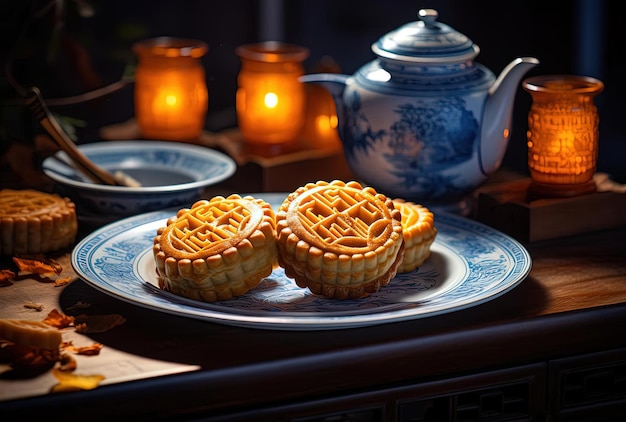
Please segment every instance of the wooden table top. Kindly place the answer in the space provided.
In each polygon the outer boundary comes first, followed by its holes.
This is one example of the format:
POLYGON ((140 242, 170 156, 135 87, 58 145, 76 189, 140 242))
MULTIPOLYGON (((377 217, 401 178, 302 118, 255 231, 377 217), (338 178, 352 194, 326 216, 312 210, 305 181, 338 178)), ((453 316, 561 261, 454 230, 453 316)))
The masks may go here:
MULTIPOLYGON (((126 323, 106 332, 86 335, 73 332, 64 333, 64 340, 72 340, 77 346, 99 342, 104 346, 99 356, 78 357, 78 373, 101 373, 107 378, 96 390, 56 394, 47 393, 56 382, 50 373, 31 379, 10 379, 0 376, 0 414, 24 414, 36 408, 78 415, 103 403, 117 403, 114 411, 148 415, 187 409, 216 411, 331 394, 346 390, 374 389, 394 384, 498 368, 626 346, 623 327, 626 321, 626 231, 624 227, 524 245, 532 256, 532 269, 528 277, 510 292, 481 305, 447 314, 409 321, 352 329, 300 332, 244 328, 222 325, 159 312, 130 304, 105 294, 74 276, 69 263, 69 251, 56 258, 74 281, 61 288, 26 278, 0 290, 0 318, 20 318, 41 320, 47 311, 56 308, 69 314, 69 308, 79 302, 89 303, 88 313, 95 315, 120 314, 126 319, 126 323), (43 314, 23 308, 24 300, 45 304, 43 314)), ((0 363, 0 373, 5 373, 9 367, 0 363)))

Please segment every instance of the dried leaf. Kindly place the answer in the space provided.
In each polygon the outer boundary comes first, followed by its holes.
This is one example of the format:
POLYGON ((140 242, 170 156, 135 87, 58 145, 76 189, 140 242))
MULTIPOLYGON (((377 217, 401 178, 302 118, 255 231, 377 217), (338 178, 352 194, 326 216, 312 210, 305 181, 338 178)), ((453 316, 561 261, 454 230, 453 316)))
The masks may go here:
POLYGON ((65 372, 69 372, 74 371, 77 367, 77 363, 74 357, 67 353, 62 353, 59 362, 58 370, 65 372))
POLYGON ((54 286, 57 287, 61 287, 67 285, 72 279, 72 277, 65 277, 61 278, 57 278, 55 281, 54 279, 54 286))
POLYGON ((39 312, 43 311, 44 306, 41 304, 36 303, 29 301, 22 306, 27 309, 31 309, 35 310, 39 312))
POLYGON ((104 376, 96 374, 92 375, 81 375, 62 371, 57 368, 52 368, 52 373, 59 382, 60 383, 52 387, 51 392, 71 391, 82 390, 91 390, 97 388, 99 385, 105 378, 104 376))
POLYGON ((35 274, 42 276, 51 276, 60 274, 62 271, 62 267, 55 261, 45 257, 41 257, 41 259, 32 259, 13 257, 14 262, 20 271, 35 274))
POLYGON ((103 344, 99 343, 93 343, 91 346, 76 347, 72 345, 69 345, 64 349, 70 352, 81 355, 93 356, 98 355, 103 347, 103 344))
POLYGON ((51 311, 43 321, 45 323, 59 329, 66 328, 74 324, 74 317, 61 314, 56 308, 51 311))
POLYGON ((15 278, 16 277, 16 273, 8 269, 0 269, 0 286, 8 285, 12 285, 11 279, 15 278))

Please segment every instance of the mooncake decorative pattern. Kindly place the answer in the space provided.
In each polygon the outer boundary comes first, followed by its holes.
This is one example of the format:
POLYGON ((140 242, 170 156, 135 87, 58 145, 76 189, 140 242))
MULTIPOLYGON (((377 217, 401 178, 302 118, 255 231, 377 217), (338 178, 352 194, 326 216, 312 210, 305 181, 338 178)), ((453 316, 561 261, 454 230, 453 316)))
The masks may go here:
POLYGON ((160 287, 175 294, 189 298, 207 302, 223 300, 242 295, 259 284, 263 278, 271 274, 277 258, 274 211, 268 202, 248 196, 244 197, 234 194, 227 197, 217 196, 207 200, 196 201, 191 208, 179 210, 176 216, 167 220, 166 226, 158 229, 154 241, 153 250, 160 287))
POLYGON ((403 241, 400 211, 395 208, 392 200, 370 187, 363 187, 360 183, 353 181, 347 183, 337 180, 331 182, 321 181, 310 183, 289 194, 276 213, 276 227, 279 265, 283 266, 288 277, 292 277, 299 287, 307 287, 315 294, 338 299, 361 298, 377 291, 394 277, 403 254, 403 241))

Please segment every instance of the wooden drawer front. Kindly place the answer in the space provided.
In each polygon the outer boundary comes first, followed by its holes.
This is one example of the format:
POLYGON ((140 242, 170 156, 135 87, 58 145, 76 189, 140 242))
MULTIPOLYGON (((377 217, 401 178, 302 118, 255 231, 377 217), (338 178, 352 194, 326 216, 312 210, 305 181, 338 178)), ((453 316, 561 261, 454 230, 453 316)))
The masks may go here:
MULTIPOLYGON (((389 421, 408 422, 473 421, 532 421, 537 412, 533 407, 533 394, 534 382, 529 378, 513 383, 493 386, 431 397, 422 397, 424 389, 420 388, 413 393, 400 391, 374 394, 373 400, 387 404, 372 407, 320 414, 314 416, 295 418, 290 418, 289 422, 340 422, 345 421, 356 422, 389 421), (408 394, 416 398, 393 401, 393 397, 404 396, 408 394)), ((330 408, 330 403, 320 404, 317 409, 330 408)), ((359 402, 354 396, 350 399, 346 397, 345 406, 348 401, 359 402)), ((366 397, 362 397, 361 401, 369 401, 366 397)), ((434 388, 439 389, 440 385, 434 388)))
POLYGON ((626 362, 611 365, 601 366, 578 370, 565 371, 562 375, 562 397, 561 401, 562 407, 568 407, 586 405, 622 399, 626 398, 626 362))
POLYGON ((422 381, 416 380, 410 384, 311 400, 274 406, 226 415, 212 419, 220 422, 249 420, 279 422, 340 422, 344 421, 357 422, 444 422, 483 421, 487 422, 534 421, 543 420, 545 415, 546 366, 543 362, 518 367, 468 375, 447 379, 422 381))
POLYGON ((437 397, 402 401, 397 406, 398 421, 404 422, 449 421, 470 421, 481 420, 485 421, 532 420, 533 411, 532 398, 532 384, 530 380, 524 380, 514 383, 506 384, 437 397))
POLYGON ((584 420, 588 421, 599 420, 606 421, 611 419, 614 415, 620 420, 626 420, 626 349, 620 349, 611 351, 552 361, 549 365, 550 392, 553 398, 551 405, 553 413, 558 416, 557 420, 584 420))

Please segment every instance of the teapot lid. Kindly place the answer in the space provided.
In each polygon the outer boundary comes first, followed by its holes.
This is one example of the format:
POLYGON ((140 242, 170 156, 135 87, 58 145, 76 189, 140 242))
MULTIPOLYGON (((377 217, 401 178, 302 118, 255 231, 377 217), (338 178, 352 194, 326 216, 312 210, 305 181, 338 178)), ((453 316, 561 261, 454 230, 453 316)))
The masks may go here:
POLYGON ((442 63, 454 63, 472 60, 481 50, 469 38, 443 23, 437 22, 438 12, 434 9, 422 9, 417 13, 421 21, 410 22, 385 35, 372 45, 372 51, 380 57, 396 60, 427 64, 442 63))

